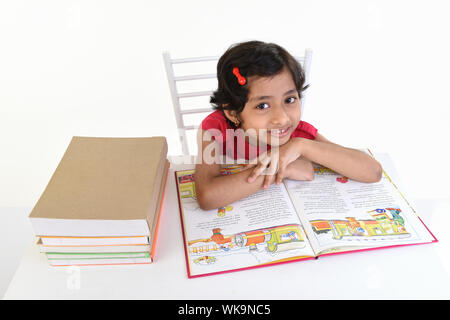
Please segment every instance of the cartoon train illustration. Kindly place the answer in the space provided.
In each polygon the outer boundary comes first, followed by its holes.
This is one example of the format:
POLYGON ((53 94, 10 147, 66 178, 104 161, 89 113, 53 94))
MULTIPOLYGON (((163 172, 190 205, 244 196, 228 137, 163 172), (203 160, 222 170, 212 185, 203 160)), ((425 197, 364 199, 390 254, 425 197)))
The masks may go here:
POLYGON ((344 237, 363 237, 386 236, 397 236, 406 237, 410 236, 405 227, 404 219, 400 215, 402 209, 396 208, 388 208, 384 209, 377 209, 366 212, 376 220, 357 220, 353 217, 346 217, 346 220, 313 220, 311 223, 313 230, 316 234, 327 233, 331 231, 334 239, 340 240, 344 237), (388 215, 387 210, 392 217, 392 218, 388 215))
POLYGON ((258 245, 265 245, 265 251, 272 253, 286 251, 288 250, 302 248, 306 245, 299 225, 292 224, 294 225, 286 225, 256 230, 249 231, 227 236, 222 234, 220 228, 213 229, 213 234, 211 238, 188 241, 189 252, 193 254, 218 251, 227 251, 236 248, 238 249, 248 247, 250 252, 258 249, 258 245))
POLYGON ((258 230, 241 233, 235 235, 235 244, 240 247, 248 246, 250 251, 257 249, 257 244, 266 243, 266 250, 269 252, 278 252, 292 249, 301 248, 305 246, 304 240, 299 225, 286 225, 258 230))

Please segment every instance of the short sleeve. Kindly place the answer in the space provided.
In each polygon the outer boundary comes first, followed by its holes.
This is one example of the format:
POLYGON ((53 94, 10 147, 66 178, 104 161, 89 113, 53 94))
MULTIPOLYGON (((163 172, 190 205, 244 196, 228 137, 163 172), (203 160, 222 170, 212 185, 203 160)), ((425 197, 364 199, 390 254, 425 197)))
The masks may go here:
POLYGON ((307 122, 303 121, 300 121, 299 125, 291 136, 292 137, 299 137, 306 138, 311 140, 315 140, 317 136, 318 130, 312 125, 307 122))
POLYGON ((215 128, 217 129, 220 128, 220 120, 216 119, 215 117, 207 116, 201 123, 200 125, 200 129, 205 130, 207 130, 215 128))
POLYGON ((209 132, 212 136, 212 138, 220 143, 224 143, 225 141, 226 123, 225 117, 221 115, 218 111, 215 111, 207 116, 201 123, 199 127, 200 129, 209 131, 209 132))

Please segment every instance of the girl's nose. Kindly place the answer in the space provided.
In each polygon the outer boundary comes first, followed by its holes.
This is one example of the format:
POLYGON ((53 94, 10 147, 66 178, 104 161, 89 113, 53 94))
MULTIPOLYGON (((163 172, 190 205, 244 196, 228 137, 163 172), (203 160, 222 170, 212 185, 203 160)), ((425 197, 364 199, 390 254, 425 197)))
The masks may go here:
POLYGON ((279 106, 272 109, 273 110, 271 120, 272 125, 281 127, 285 125, 289 122, 289 118, 287 113, 286 112, 283 107, 279 106))

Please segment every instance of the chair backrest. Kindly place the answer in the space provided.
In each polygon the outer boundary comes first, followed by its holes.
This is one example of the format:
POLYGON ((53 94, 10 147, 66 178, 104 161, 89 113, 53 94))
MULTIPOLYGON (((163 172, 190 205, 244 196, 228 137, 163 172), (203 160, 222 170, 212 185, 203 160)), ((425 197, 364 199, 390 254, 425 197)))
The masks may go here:
MULTIPOLYGON (((178 76, 174 74, 174 65, 197 63, 201 63, 219 60, 220 56, 211 56, 190 58, 178 59, 172 59, 168 51, 163 53, 163 57, 171 94, 174 111, 183 155, 189 155, 189 149, 188 140, 186 132, 190 130, 197 130, 199 123, 195 125, 185 125, 184 116, 188 115, 204 113, 209 113, 213 111, 212 107, 209 104, 199 108, 182 108, 182 101, 187 98, 206 96, 211 96, 213 92, 216 88, 207 88, 210 90, 201 91, 179 92, 177 84, 181 82, 209 79, 216 79, 217 76, 215 72, 200 74, 194 74, 178 76)), ((312 55, 312 49, 306 49, 303 57, 295 57, 301 64, 305 73, 305 85, 309 84, 312 55)), ((305 108, 305 96, 303 94, 301 106, 302 116, 305 108)))

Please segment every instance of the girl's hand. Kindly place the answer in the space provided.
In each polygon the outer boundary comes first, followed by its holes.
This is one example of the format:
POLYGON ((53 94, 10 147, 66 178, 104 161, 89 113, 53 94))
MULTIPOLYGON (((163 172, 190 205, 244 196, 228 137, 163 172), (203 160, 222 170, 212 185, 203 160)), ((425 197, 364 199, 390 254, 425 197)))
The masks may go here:
MULTIPOLYGON (((254 182, 258 176, 264 173, 265 174, 264 185, 265 190, 276 180, 277 185, 281 183, 283 178, 287 177, 286 169, 288 165, 299 158, 302 153, 300 144, 301 138, 293 138, 286 143, 278 148, 277 147, 271 148, 271 150, 259 156, 257 163, 254 167, 252 174, 249 176, 248 181, 250 183, 254 182)), ((249 169, 252 165, 247 166, 249 169)))
POLYGON ((312 181, 314 178, 314 167, 311 161, 308 160, 302 157, 301 157, 296 160, 292 162, 287 166, 286 171, 286 176, 281 178, 287 178, 293 180, 308 181, 312 181))
POLYGON ((288 166, 299 158, 302 154, 301 138, 293 138, 283 145, 279 147, 278 165, 278 169, 276 177, 276 181, 277 185, 281 184, 282 180, 288 176, 286 171, 288 166))
POLYGON ((263 188, 266 189, 273 183, 278 166, 278 150, 274 150, 274 148, 260 155, 257 159, 257 164, 250 164, 246 165, 246 169, 254 168, 252 172, 248 178, 248 183, 253 183, 257 178, 259 176, 263 174, 265 175, 263 188))

